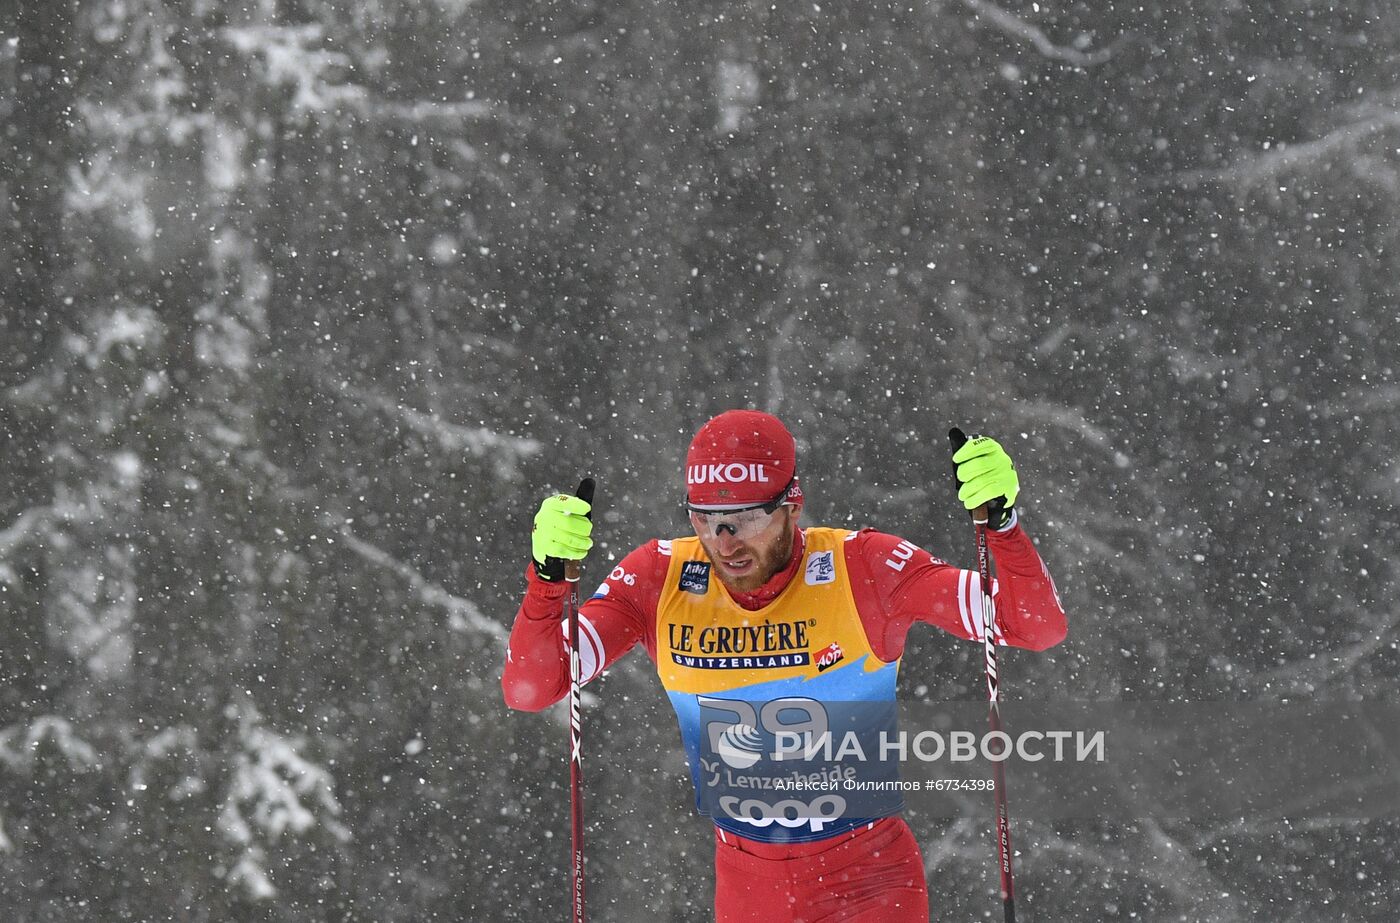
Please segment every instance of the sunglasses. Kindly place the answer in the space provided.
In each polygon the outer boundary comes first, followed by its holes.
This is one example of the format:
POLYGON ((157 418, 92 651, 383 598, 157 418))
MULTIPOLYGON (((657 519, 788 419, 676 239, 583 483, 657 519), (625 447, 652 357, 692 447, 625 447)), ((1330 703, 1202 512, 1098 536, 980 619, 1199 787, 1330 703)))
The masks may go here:
POLYGON ((760 534, 768 527, 779 508, 788 504, 786 500, 791 482, 772 500, 763 504, 735 509, 717 510, 700 509, 687 503, 685 507, 692 525, 698 534, 717 536, 727 531, 730 535, 740 540, 750 539, 760 534))

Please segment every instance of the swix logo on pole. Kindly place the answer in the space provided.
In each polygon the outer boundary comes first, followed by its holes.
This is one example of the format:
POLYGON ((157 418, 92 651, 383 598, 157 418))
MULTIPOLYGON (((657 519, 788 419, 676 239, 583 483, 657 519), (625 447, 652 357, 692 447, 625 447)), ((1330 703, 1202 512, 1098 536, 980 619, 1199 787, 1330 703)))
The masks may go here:
POLYGON ((761 463, 695 464, 687 468, 687 485, 731 483, 766 483, 770 481, 766 465, 761 463))
MULTIPOLYGON (((581 718, 579 697, 571 696, 570 708, 571 712, 571 760, 575 763, 581 765, 581 718)), ((579 653, 575 648, 570 655, 571 679, 577 683, 581 674, 579 653)))

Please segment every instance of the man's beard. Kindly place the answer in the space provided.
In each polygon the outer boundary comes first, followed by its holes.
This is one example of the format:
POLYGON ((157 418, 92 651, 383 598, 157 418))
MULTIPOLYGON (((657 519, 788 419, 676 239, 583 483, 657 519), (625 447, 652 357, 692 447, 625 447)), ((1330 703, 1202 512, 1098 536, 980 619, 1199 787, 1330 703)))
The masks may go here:
POLYGON ((747 573, 732 577, 722 564, 722 559, 710 548, 705 548, 715 566, 714 570, 723 584, 731 591, 749 593, 759 589, 788 564, 793 549, 794 531, 789 522, 780 539, 764 549, 754 546, 744 545, 744 553, 737 557, 753 557, 755 565, 747 573))

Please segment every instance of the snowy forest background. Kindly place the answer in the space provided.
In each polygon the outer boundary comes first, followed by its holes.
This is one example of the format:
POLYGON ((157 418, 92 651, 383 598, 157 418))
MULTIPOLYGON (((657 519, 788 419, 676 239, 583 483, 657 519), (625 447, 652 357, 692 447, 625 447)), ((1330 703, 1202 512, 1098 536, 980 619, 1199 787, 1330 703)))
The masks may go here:
MULTIPOLYGON (((567 793, 563 715, 508 713, 498 679, 539 497, 588 473, 599 478, 598 537, 586 584, 646 537, 679 533, 680 462, 687 437, 713 411, 747 405, 780 413, 798 435, 809 522, 878 526, 970 564, 969 529, 949 489, 945 431, 954 424, 1000 436, 1019 463, 1025 520, 1056 576, 1072 622, 1069 641, 1044 655, 1005 656, 1010 700, 1236 701, 1393 699, 1396 678, 1400 288, 1400 7, 1388 2, 920 0, 910 3, 437 0, 8 0, 0 5, 0 285, 0 445, 0 904, 7 920, 539 920, 565 917, 567 793)), ((1142 815, 1063 824, 1018 823, 1011 774, 1021 911, 1029 920, 1392 920, 1400 826, 1367 810, 1230 824, 1142 815)), ((708 920, 713 861, 705 822, 694 815, 673 720, 645 655, 634 653, 595 687, 586 718, 591 907, 596 920, 708 920)), ((956 818, 915 817, 939 920, 999 917, 987 798, 956 818)), ((900 687, 910 701, 980 696, 980 650, 925 631, 911 638, 900 687)))

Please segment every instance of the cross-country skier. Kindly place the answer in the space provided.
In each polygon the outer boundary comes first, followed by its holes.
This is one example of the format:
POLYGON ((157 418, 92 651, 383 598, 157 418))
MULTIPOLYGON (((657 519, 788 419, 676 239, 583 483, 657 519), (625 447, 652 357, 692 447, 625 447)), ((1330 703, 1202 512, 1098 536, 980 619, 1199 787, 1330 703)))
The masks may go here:
MULTIPOLYGON (((925 622, 964 639, 983 641, 979 575, 950 565, 892 534, 799 526, 803 495, 797 478, 795 440, 779 419, 765 413, 733 409, 706 422, 690 444, 686 460, 686 504, 694 536, 649 542, 629 553, 581 609, 579 643, 583 680, 588 682, 638 643, 644 645, 677 712, 694 779, 698 779, 699 696, 772 697, 790 689, 815 699, 893 701, 898 665, 911 624, 925 622)), ((907 824, 898 816, 780 823, 715 815, 717 921, 863 921, 889 923, 930 919, 921 853, 907 824)), ((1001 643, 1034 650, 1050 648, 1066 636, 1066 621, 1053 582, 1013 508, 1020 485, 1010 457, 995 440, 977 437, 953 454, 961 501, 968 510, 990 504, 989 548, 996 564, 994 637, 1001 643)), ((558 494, 544 500, 535 519, 527 590, 512 629, 502 683, 509 707, 537 711, 565 697, 570 685, 567 632, 561 630, 564 559, 581 560, 592 545, 588 503, 558 494)))

